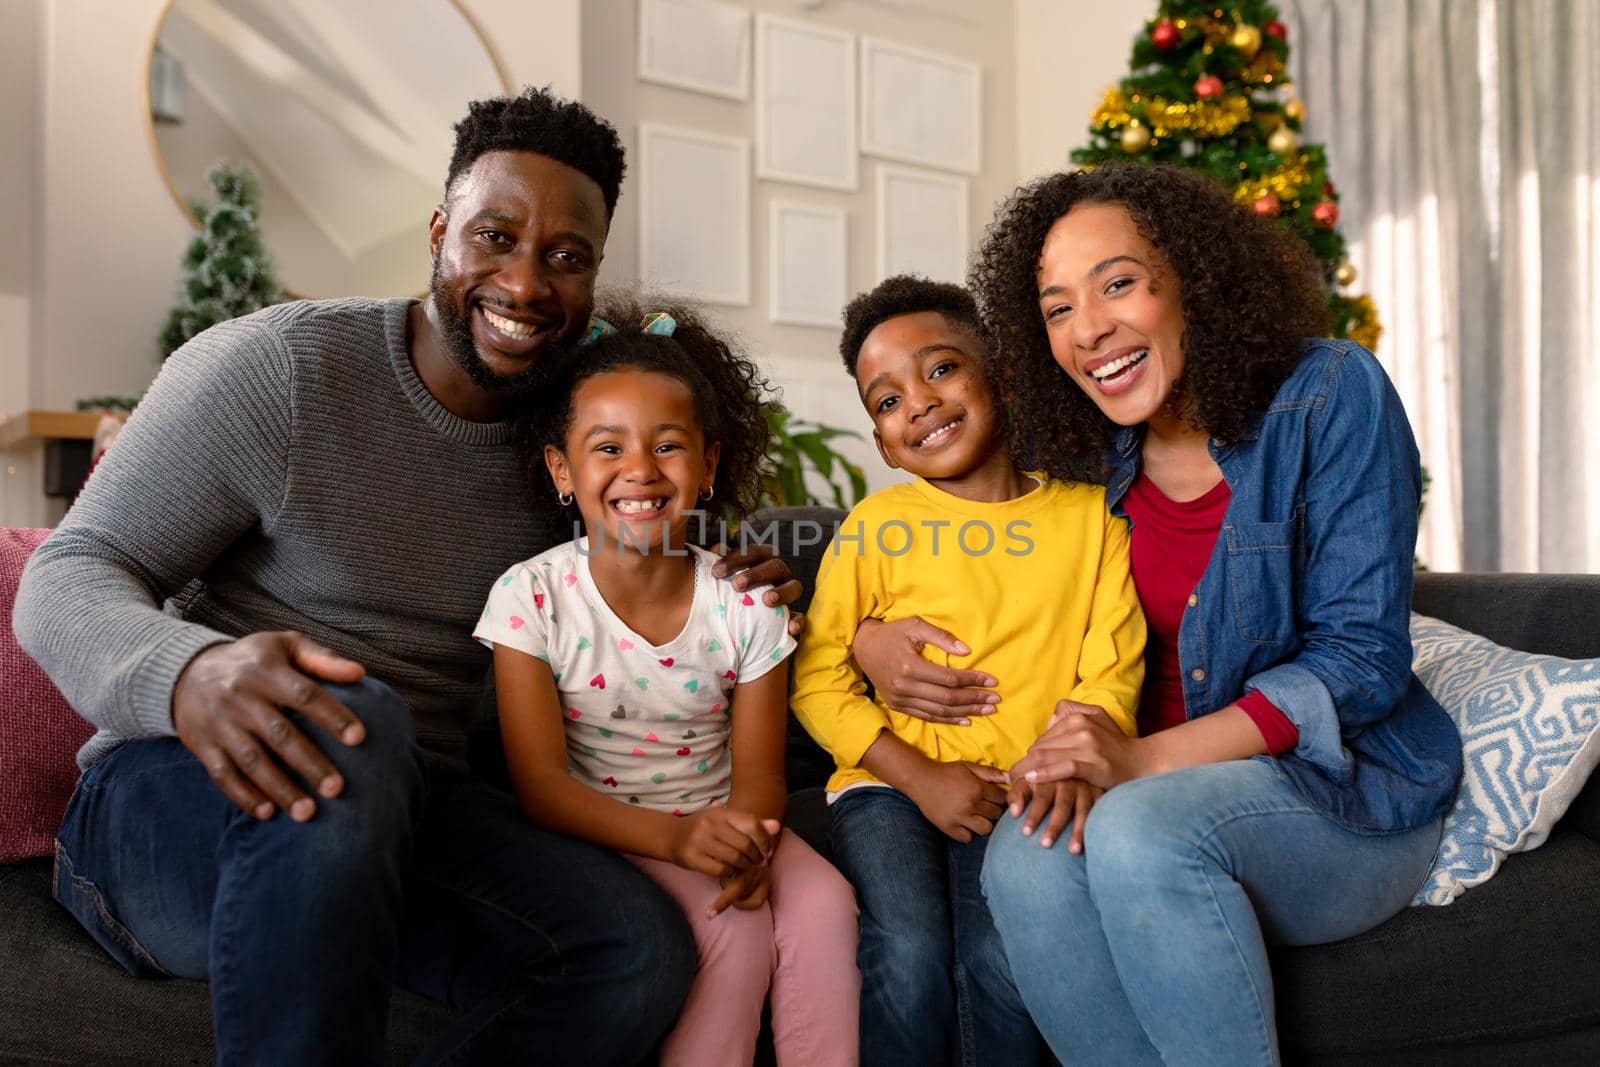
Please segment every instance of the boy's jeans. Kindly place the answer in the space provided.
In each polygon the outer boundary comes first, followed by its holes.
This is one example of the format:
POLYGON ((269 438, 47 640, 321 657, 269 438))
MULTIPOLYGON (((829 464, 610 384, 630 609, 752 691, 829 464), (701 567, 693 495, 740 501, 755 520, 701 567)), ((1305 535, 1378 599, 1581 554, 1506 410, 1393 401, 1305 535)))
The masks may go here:
POLYGON ((365 743, 349 749, 304 719, 296 719, 339 769, 348 783, 340 798, 320 799, 314 819, 298 825, 281 813, 263 823, 240 811, 212 785, 202 764, 176 738, 127 742, 89 770, 75 794, 58 837, 55 894, 111 956, 135 976, 179 976, 210 981, 218 1063, 365 1064, 382 1062, 391 985, 396 982, 464 1011, 418 1062, 514 1062, 534 1053, 553 1063, 633 1063, 669 1029, 695 970, 694 946, 676 905, 626 861, 612 853, 535 828, 521 817, 513 798, 476 782, 426 778, 417 758, 409 712, 388 687, 368 681, 327 688, 367 724, 365 743))
POLYGON ((973 1065, 979 1062, 1031 1067, 1042 1059, 1045 1047, 1017 992, 979 884, 987 837, 960 844, 932 825, 910 799, 889 787, 859 787, 846 792, 832 804, 831 847, 835 863, 856 888, 861 924, 858 958, 862 979, 861 1064, 973 1065))

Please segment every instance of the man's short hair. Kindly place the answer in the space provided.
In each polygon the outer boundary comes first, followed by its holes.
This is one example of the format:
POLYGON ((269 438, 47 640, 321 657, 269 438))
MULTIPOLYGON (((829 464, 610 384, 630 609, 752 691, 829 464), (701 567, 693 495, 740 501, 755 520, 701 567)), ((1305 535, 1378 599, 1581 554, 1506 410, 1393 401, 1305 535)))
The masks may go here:
POLYGON ((523 151, 542 155, 580 171, 597 183, 603 194, 608 222, 613 213, 625 171, 625 153, 616 129, 582 104, 557 97, 548 89, 529 86, 518 96, 472 101, 467 116, 455 125, 455 145, 445 183, 446 202, 458 178, 484 153, 495 151, 523 151))
POLYGON ((982 336, 975 300, 966 289, 955 284, 936 282, 917 275, 896 275, 885 280, 871 290, 857 295, 844 310, 844 323, 840 352, 846 369, 854 378, 861 345, 874 328, 886 320, 901 315, 927 311, 938 312, 952 322, 968 327, 973 333, 982 336))

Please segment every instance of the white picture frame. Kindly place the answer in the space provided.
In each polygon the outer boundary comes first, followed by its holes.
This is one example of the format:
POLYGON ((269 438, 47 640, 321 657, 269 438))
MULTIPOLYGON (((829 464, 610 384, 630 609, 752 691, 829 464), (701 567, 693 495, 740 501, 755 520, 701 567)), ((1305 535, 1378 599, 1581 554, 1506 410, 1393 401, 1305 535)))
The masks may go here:
POLYGON ((865 35, 860 39, 861 119, 861 151, 885 159, 977 175, 982 161, 982 66, 971 61, 918 49, 865 35))
POLYGON ((848 298, 848 214, 843 208, 793 201, 774 199, 769 203, 768 250, 769 320, 773 323, 834 328, 841 327, 841 312, 848 298))
POLYGON ((754 16, 757 177, 849 192, 859 189, 856 87, 856 34, 810 23, 759 13, 754 16))
POLYGON ((878 282, 894 275, 908 273, 924 275, 933 280, 964 284, 969 240, 969 182, 964 178, 937 172, 886 164, 878 166, 876 174, 876 270, 878 282))
POLYGON ((751 64, 751 13, 744 7, 715 0, 638 0, 637 76, 640 80, 738 101, 749 100, 751 64))
POLYGON ((743 306, 750 304, 750 144, 748 140, 654 123, 639 124, 639 274, 644 285, 655 292, 710 303, 743 306))

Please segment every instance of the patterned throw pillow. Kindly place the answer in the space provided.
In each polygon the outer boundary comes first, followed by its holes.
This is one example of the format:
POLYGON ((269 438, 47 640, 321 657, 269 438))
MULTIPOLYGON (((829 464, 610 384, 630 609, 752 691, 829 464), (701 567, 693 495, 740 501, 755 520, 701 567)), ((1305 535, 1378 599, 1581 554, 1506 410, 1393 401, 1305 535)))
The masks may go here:
POLYGON ((1570 660, 1512 650, 1433 618, 1412 614, 1413 671, 1455 721, 1464 744, 1464 773, 1456 802, 1446 816, 1441 844, 1428 878, 1413 903, 1442 905, 1493 876, 1507 854, 1537 848, 1569 807, 1600 760, 1600 659, 1570 660))

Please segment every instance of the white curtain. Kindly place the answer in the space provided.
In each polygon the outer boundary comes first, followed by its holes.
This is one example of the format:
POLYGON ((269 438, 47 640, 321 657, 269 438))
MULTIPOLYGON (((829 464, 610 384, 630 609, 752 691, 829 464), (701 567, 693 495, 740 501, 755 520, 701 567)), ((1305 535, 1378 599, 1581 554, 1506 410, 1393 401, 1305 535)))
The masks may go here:
POLYGON ((1377 353, 1394 380, 1411 417, 1431 478, 1418 553, 1433 569, 1600 572, 1600 71, 1600 0, 1280 0, 1292 50, 1291 74, 1308 108, 1305 140, 1324 144, 1341 198, 1341 228, 1360 276, 1352 289, 1372 295, 1385 328, 1377 353))

